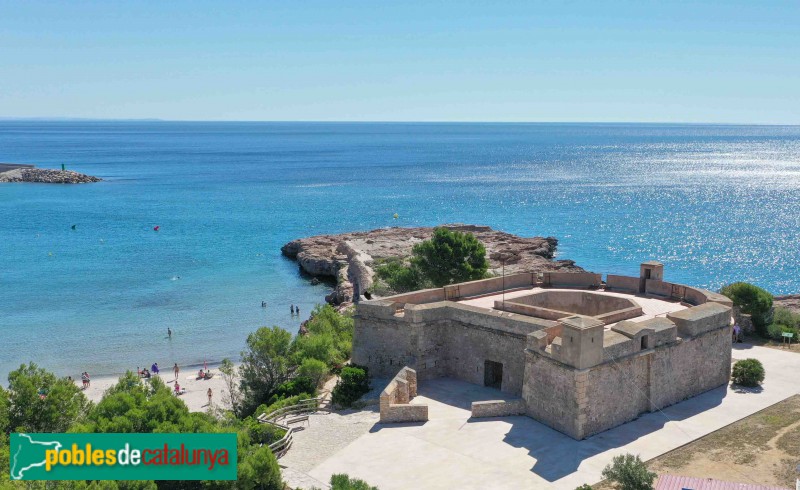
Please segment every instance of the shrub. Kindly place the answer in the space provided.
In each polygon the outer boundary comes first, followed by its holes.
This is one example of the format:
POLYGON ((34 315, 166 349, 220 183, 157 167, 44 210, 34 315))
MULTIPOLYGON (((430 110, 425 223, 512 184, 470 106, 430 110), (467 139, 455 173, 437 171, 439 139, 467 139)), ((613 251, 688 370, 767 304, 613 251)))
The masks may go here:
POLYGON ((795 313, 786 308, 778 306, 774 310, 772 318, 772 323, 781 325, 792 328, 800 328, 800 314, 795 313))
POLYGON ((621 490, 653 490, 653 481, 658 474, 649 471, 638 455, 626 454, 614 457, 611 464, 607 465, 602 473, 603 477, 617 484, 621 490))
MULTIPOLYGON (((425 288, 425 281, 418 268, 405 265, 400 259, 395 258, 391 258, 376 267, 375 271, 378 278, 383 281, 395 292, 401 293, 425 288)), ((373 287, 377 287, 380 291, 380 284, 377 280, 373 287)), ((380 294, 377 290, 375 294, 380 294)))
POLYGON ((246 421, 246 426, 252 442, 254 444, 260 444, 269 445, 281 439, 284 435, 285 431, 271 424, 262 423, 250 417, 246 421))
POLYGON ((791 333, 795 335, 792 340, 796 342, 800 336, 800 330, 796 327, 779 324, 774 322, 767 327, 767 333, 769 337, 775 340, 783 341, 782 333, 791 333))
POLYGON ((761 336, 767 336, 767 325, 769 322, 769 313, 772 307, 773 297, 771 293, 757 286, 743 282, 737 282, 724 286, 719 292, 731 299, 734 305, 740 307, 742 312, 751 315, 754 327, 761 336))
POLYGON ((340 379, 332 392, 332 402, 337 405, 344 407, 349 407, 363 395, 369 391, 369 386, 368 371, 366 367, 352 365, 342 368, 340 379))
POLYGON ((370 485, 363 480, 352 478, 345 474, 333 474, 330 480, 331 490, 378 490, 378 488, 370 485))
POLYGON ((316 393, 316 386, 310 378, 303 376, 298 376, 293 379, 285 382, 280 385, 269 399, 268 404, 270 405, 287 398, 302 394, 307 394, 313 397, 316 393))
POLYGON ((352 341, 354 326, 354 321, 351 313, 340 313, 330 305, 317 306, 312 312, 310 319, 305 324, 309 334, 297 336, 292 345, 292 361, 299 366, 305 359, 310 358, 316 359, 325 363, 330 367, 345 362, 350 356, 352 348, 352 341))
POLYGON ((270 413, 282 408, 293 405, 298 404, 299 402, 313 398, 311 394, 302 394, 286 398, 269 405, 263 404, 257 407, 254 413, 254 415, 258 416, 264 413, 270 413))
POLYGON ((266 445, 259 447, 251 447, 245 454, 238 466, 238 472, 236 486, 237 488, 270 490, 283 490, 285 487, 281 477, 280 468, 276 458, 266 445))
POLYGON ((318 360, 328 364, 334 363, 342 358, 335 346, 335 341, 332 333, 325 332, 302 335, 298 335, 295 339, 293 346, 293 353, 292 358, 294 363, 299 364, 304 360, 309 358, 318 360))
POLYGON ((300 366, 298 371, 300 375, 311 379, 315 387, 319 387, 329 372, 328 366, 322 361, 315 359, 305 359, 300 366))
POLYGON ((750 387, 758 386, 764 379, 765 373, 762 363, 756 359, 746 359, 735 362, 732 372, 732 379, 735 384, 750 387))
POLYGON ((593 490, 593 488, 591 485, 587 484, 583 484, 576 488, 575 490, 593 490))

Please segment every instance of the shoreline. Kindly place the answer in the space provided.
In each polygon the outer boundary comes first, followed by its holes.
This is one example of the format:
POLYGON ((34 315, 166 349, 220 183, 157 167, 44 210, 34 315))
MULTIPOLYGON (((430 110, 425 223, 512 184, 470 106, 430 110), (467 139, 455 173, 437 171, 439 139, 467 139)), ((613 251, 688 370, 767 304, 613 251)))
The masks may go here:
MULTIPOLYGON (((185 393, 178 397, 188 406, 190 412, 205 412, 208 408, 207 389, 211 388, 213 393, 212 402, 212 408, 225 407, 224 401, 227 394, 225 383, 218 367, 209 365, 209 370, 214 376, 208 380, 196 380, 196 371, 189 366, 181 367, 178 381, 181 387, 186 389, 185 393)), ((88 400, 98 403, 109 388, 117 383, 121 375, 102 375, 94 376, 90 374, 91 380, 90 387, 82 391, 88 400)), ((174 387, 174 375, 171 367, 167 370, 162 370, 159 376, 169 388, 174 387)), ((77 387, 81 386, 80 375, 73 379, 77 387)), ((235 364, 237 370, 240 364, 235 364)))

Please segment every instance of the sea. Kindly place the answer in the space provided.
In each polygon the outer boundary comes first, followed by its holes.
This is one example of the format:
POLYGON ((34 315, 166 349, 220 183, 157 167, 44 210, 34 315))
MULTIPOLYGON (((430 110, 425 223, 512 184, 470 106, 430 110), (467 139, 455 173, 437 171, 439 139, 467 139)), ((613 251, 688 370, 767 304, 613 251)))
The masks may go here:
POLYGON ((0 161, 74 170, 104 178, 101 183, 80 185, 0 184, 0 378, 29 361, 64 376, 116 374, 150 364, 191 366, 238 358, 248 335, 261 326, 277 325, 293 332, 331 289, 330 283, 315 284, 279 252, 283 244, 298 237, 395 226, 429 226, 444 223, 480 224, 524 236, 555 236, 559 239, 558 255, 594 272, 637 275, 640 261, 663 261, 666 279, 714 290, 731 281, 750 281, 778 294, 800 293, 800 126, 623 124, 338 123, 102 121, 0 121, 0 161), (300 306, 301 316, 290 315, 291 304, 300 306))

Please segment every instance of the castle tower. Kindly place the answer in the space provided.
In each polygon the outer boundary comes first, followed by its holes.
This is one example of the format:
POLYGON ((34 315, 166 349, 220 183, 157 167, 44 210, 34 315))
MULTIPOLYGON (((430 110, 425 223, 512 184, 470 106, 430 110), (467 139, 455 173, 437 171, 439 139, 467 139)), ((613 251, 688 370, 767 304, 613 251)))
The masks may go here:
POLYGON ((594 318, 580 315, 574 315, 557 320, 562 328, 560 354, 561 361, 579 369, 585 369, 600 364, 603 359, 603 351, 604 323, 594 318))
POLYGON ((642 294, 646 292, 646 280, 650 279, 654 280, 663 281, 663 274, 664 266, 662 263, 655 261, 650 261, 640 264, 640 276, 639 293, 642 294))

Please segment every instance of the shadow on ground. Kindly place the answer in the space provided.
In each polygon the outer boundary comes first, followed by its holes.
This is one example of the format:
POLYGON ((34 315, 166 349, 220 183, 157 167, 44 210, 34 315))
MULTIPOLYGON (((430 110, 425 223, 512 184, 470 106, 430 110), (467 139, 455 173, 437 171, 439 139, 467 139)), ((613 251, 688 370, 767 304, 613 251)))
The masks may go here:
MULTIPOLYGON (((526 416, 487 418, 468 418, 464 423, 477 424, 495 421, 501 421, 511 426, 502 441, 512 446, 525 449, 536 462, 531 471, 549 482, 553 482, 575 472, 584 460, 612 449, 624 446, 642 437, 661 429, 669 422, 679 422, 720 405, 727 393, 728 386, 721 386, 685 401, 652 413, 643 414, 635 420, 583 440, 577 441, 526 416)), ((420 395, 444 404, 470 410, 473 401, 515 398, 499 391, 465 383, 436 383, 428 382, 420 388, 420 395)), ((380 430, 381 424, 377 424, 372 430, 380 430)), ((382 426, 388 428, 396 424, 386 424, 382 426)), ((436 413, 431 412, 431 421, 436 413)))

